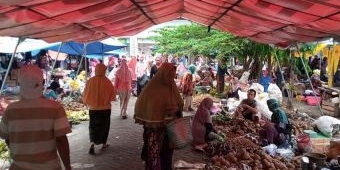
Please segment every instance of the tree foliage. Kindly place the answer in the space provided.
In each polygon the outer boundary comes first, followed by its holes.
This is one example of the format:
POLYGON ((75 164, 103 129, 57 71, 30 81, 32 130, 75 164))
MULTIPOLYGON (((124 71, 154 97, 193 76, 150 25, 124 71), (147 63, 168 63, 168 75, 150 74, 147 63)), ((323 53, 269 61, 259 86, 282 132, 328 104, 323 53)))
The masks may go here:
POLYGON ((237 39, 239 39, 231 34, 212 29, 209 33, 207 27, 192 23, 194 24, 184 25, 176 27, 165 27, 155 31, 158 35, 150 37, 150 38, 158 43, 156 52, 160 53, 164 53, 182 55, 190 55, 188 56, 200 55, 209 56, 219 54, 227 54, 232 52, 239 47, 237 39))
MULTIPOLYGON (((255 78, 259 76, 264 63, 267 63, 270 70, 272 69, 272 64, 276 62, 280 62, 281 66, 287 66, 291 65, 289 50, 280 50, 271 45, 258 43, 250 40, 246 38, 238 37, 228 33, 213 29, 208 32, 208 27, 193 23, 192 24, 179 26, 170 26, 159 29, 155 31, 157 34, 149 38, 157 43, 157 48, 155 52, 164 54, 185 55, 190 57, 199 55, 204 56, 215 56, 218 60, 227 61, 228 56, 236 56, 241 62, 244 67, 244 70, 250 70, 249 65, 253 60, 253 65, 251 78, 255 78)), ((302 46, 302 51, 312 51, 312 46, 302 46)))

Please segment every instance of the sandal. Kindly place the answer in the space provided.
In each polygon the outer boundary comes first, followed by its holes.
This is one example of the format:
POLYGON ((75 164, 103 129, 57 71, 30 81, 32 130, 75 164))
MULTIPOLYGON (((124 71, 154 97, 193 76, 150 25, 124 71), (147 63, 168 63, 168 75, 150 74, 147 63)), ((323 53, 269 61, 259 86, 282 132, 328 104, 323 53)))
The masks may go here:
POLYGON ((88 153, 92 155, 96 154, 95 153, 95 149, 93 145, 91 145, 91 146, 88 153))
POLYGON ((204 149, 201 147, 197 145, 197 146, 194 147, 194 150, 202 153, 205 153, 204 149))
POLYGON ((107 144, 103 144, 102 149, 105 149, 109 147, 111 145, 107 144))
POLYGON ((127 116, 125 115, 121 117, 123 118, 121 119, 127 119, 127 116))

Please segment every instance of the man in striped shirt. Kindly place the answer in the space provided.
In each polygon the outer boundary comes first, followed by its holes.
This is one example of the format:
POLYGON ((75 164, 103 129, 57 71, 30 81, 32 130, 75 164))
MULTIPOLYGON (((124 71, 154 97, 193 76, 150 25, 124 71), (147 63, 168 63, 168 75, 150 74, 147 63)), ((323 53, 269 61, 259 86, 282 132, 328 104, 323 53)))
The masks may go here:
POLYGON ((66 134, 71 132, 64 108, 57 102, 46 99, 42 97, 43 89, 43 74, 40 68, 32 65, 22 67, 19 71, 19 75, 18 80, 20 85, 21 99, 20 101, 10 104, 5 111, 0 123, 0 137, 5 139, 10 151, 10 155, 13 161, 9 169, 22 170, 61 170, 62 168, 60 158, 66 170, 70 170, 70 153, 68 140, 66 134))

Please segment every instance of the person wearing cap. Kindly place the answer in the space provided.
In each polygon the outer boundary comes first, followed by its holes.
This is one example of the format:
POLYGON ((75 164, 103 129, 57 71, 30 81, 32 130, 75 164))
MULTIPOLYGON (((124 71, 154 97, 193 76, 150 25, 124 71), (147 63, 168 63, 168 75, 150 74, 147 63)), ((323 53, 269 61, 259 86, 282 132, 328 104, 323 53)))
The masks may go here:
POLYGON ((70 133, 71 129, 68 121, 66 115, 64 108, 57 102, 43 98, 43 73, 41 69, 33 65, 28 65, 22 67, 19 71, 18 80, 20 87, 20 93, 21 99, 17 102, 10 104, 5 111, 0 123, 0 137, 5 139, 10 151, 11 158, 13 161, 10 166, 10 169, 50 169, 59 170, 63 169, 70 170, 70 153, 68 140, 66 134, 70 133), (63 163, 64 168, 61 167, 63 163), (62 162, 61 165, 60 158, 62 162))
POLYGON ((106 67, 103 63, 98 63, 95 68, 95 76, 88 80, 84 89, 82 97, 83 102, 89 107, 89 114, 90 118, 89 123, 89 133, 91 145, 90 144, 89 154, 95 154, 94 147, 95 143, 97 145, 102 144, 103 149, 108 147, 107 141, 109 133, 110 128, 111 110, 111 101, 116 101, 116 94, 112 83, 105 75, 106 71, 106 67))

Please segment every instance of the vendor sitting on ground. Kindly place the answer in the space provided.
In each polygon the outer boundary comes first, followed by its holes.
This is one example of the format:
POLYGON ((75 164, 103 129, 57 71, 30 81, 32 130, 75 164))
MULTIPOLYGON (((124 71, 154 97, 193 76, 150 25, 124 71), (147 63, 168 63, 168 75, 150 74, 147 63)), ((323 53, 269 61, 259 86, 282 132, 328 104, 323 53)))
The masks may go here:
POLYGON ((246 119, 256 121, 260 120, 259 119, 259 115, 257 114, 258 112, 256 106, 256 99, 255 101, 256 91, 253 89, 249 89, 247 93, 247 99, 242 100, 241 102, 234 113, 234 118, 239 119, 246 119))
POLYGON ((261 141, 261 146, 266 146, 270 144, 274 144, 278 146, 280 146, 282 142, 283 144, 284 138, 284 136, 280 134, 276 128, 275 127, 274 123, 267 121, 259 132, 259 134, 261 141))
MULTIPOLYGON (((280 107, 279 101, 275 99, 270 99, 266 101, 268 102, 267 103, 269 110, 273 113, 271 117, 271 122, 274 126, 279 136, 279 139, 277 140, 273 140, 269 141, 272 142, 276 141, 277 142, 273 143, 279 146, 283 144, 287 144, 290 143, 290 139, 291 131, 290 125, 286 114, 284 110, 280 107), (283 142, 288 141, 285 143, 283 142)), ((269 131, 271 130, 266 130, 269 131)))
POLYGON ((234 77, 231 81, 231 83, 228 94, 227 93, 227 98, 235 98, 239 99, 238 91, 241 90, 239 81, 237 77, 234 77))
POLYGON ((318 88, 321 87, 324 82, 321 81, 320 76, 320 70, 316 69, 317 70, 313 70, 313 73, 310 79, 312 80, 310 80, 315 92, 318 94, 320 94, 320 92, 318 88))
POLYGON ((213 107, 213 102, 211 98, 204 98, 202 102, 200 103, 192 122, 192 128, 193 144, 195 145, 195 149, 197 150, 204 151, 204 150, 208 145, 208 143, 212 143, 214 144, 219 143, 223 143, 224 141, 224 135, 221 133, 216 131, 213 126, 212 122, 210 109, 213 107))
POLYGON ((51 82, 51 83, 49 87, 48 86, 44 94, 44 97, 48 99, 55 100, 57 100, 58 96, 57 91, 58 88, 60 88, 60 84, 56 81, 55 81, 51 82))

